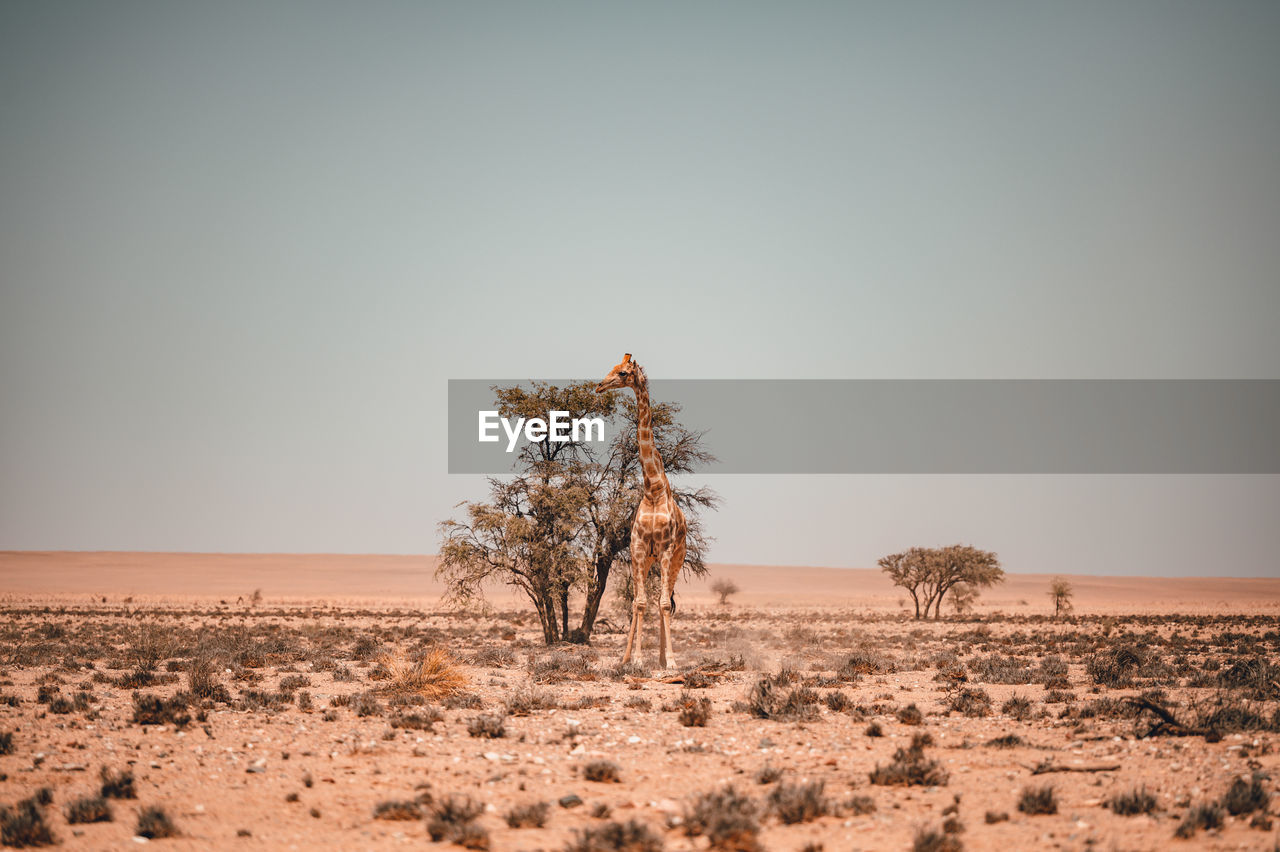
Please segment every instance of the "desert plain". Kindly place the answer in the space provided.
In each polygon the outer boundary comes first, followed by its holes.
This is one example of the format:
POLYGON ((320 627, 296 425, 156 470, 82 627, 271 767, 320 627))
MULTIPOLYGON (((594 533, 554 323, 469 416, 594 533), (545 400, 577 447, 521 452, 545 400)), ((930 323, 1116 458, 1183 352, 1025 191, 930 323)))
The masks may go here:
POLYGON ((965 615, 915 621, 901 591, 875 570, 725 565, 680 586, 673 630, 677 666, 656 667, 656 606, 651 606, 641 658, 620 666, 626 613, 609 597, 591 644, 547 647, 531 605, 504 586, 489 589, 486 606, 446 607, 432 557, 0 552, 0 816, 6 845, 57 844, 59 848, 290 849, 698 850, 1263 849, 1277 849, 1275 786, 1280 764, 1280 579, 1072 577, 1073 613, 1055 617, 1044 575, 1011 574, 965 615), (731 579, 740 589, 722 604, 709 588, 715 578, 731 579))

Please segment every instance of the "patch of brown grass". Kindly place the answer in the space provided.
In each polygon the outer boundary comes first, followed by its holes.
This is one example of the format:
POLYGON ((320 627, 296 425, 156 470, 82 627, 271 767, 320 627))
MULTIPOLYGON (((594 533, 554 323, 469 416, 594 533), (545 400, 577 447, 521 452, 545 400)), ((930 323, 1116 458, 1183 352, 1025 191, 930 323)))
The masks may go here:
POLYGON ((378 691, 391 695, 419 694, 430 700, 442 699, 461 693, 469 684, 468 679, 459 669, 450 654, 442 648, 435 648, 419 659, 410 659, 401 652, 383 655, 379 661, 385 672, 385 681, 378 691))

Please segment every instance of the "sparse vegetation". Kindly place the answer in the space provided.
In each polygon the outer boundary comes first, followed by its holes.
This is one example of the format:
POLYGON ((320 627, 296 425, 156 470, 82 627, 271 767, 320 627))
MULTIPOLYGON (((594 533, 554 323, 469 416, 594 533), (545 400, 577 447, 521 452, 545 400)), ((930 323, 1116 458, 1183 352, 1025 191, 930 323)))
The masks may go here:
POLYGON ((699 795, 684 809, 683 824, 685 833, 690 837, 706 836, 712 849, 736 852, 753 852, 762 848, 759 839, 760 825, 756 818, 759 808, 754 799, 740 793, 731 785, 720 790, 699 795))
POLYGON ((549 811, 549 804, 545 802, 538 802, 533 804, 519 805, 511 808, 504 817, 508 826, 512 828, 540 828, 545 825, 549 811))
POLYGON ((263 604, 260 608, 158 605, 151 629, 139 629, 148 605, 11 606, 0 623, 6 658, 0 666, 0 744, 10 797, 2 800, 7 836, 16 842, 98 846, 132 831, 141 806, 162 806, 188 835, 269 838, 272 829, 245 819, 207 834, 217 817, 187 822, 188 796, 171 801, 165 779, 192 778, 193 788, 242 779, 250 788, 279 776, 282 786, 262 788, 284 819, 357 825, 389 835, 419 819, 468 848, 504 845, 484 831, 518 826, 521 848, 562 849, 573 829, 600 828, 585 842, 662 842, 664 814, 671 844, 714 850, 840 848, 851 818, 876 829, 884 847, 1032 846, 1047 833, 1067 844, 1069 817, 1099 823, 1100 837, 1122 823, 1126 846, 1158 846, 1175 832, 1224 845, 1272 844, 1275 734, 1280 732, 1280 632, 1271 616, 1050 615, 1040 600, 958 621, 922 624, 901 613, 848 611, 835 618, 800 610, 705 607, 685 619, 677 669, 655 672, 649 652, 625 668, 615 663, 625 637, 611 624, 592 646, 541 647, 540 626, 528 613, 488 611, 425 614, 415 609, 263 604), (474 683, 437 701, 397 684, 396 660, 419 661, 444 648, 474 683), (657 772, 704 793, 657 809, 643 792, 657 772), (441 782, 498 806, 466 819, 442 803, 441 782), (352 764, 385 773, 364 797, 334 797, 352 764), (1035 773, 1019 806, 1021 784, 1010 795, 1006 772, 1020 766, 1035 773), (479 715, 503 720, 506 745, 488 744, 479 715), (960 783, 964 779, 966 811, 942 791, 899 792, 960 783), (1220 776, 1204 776, 1202 754, 1228 761, 1220 776), (633 835, 604 824, 635 815, 641 830, 633 835), (615 774, 587 769, 605 755, 625 767, 615 774), (861 759, 826 747, 853 739, 861 759), (1058 780, 1056 797, 1038 793, 1037 781, 1058 780), (1057 805, 1058 817, 1038 817, 1045 798, 1057 805), (802 828, 779 828, 784 819, 812 820, 802 828), (851 773, 868 770, 860 790, 851 773))
POLYGON ((583 768, 583 778, 588 781, 604 783, 621 783, 621 769, 617 764, 606 760, 597 760, 587 763, 583 768))
POLYGON ((922 827, 914 835, 912 845, 912 852, 961 852, 963 845, 955 835, 944 830, 922 827))
POLYGON ((72 801, 66 808, 66 816, 68 823, 74 824, 110 821, 114 818, 109 804, 102 795, 93 795, 79 798, 72 801))
POLYGON ((1219 804, 1211 802, 1204 802, 1191 807, 1186 815, 1175 831, 1175 836, 1181 839, 1189 839, 1195 835, 1197 831, 1221 829, 1224 821, 1224 810, 1219 804))
POLYGON ((17 848, 51 845, 57 841, 45 820, 43 812, 36 798, 27 798, 10 807, 0 805, 0 843, 6 846, 17 848))
POLYGON ((1222 799, 1222 807, 1233 816, 1239 816, 1252 813, 1256 811, 1266 811, 1270 798, 1270 793, 1264 788, 1262 783, 1264 776, 1260 773, 1254 773, 1251 779, 1247 781, 1240 777, 1235 778, 1222 799))
POLYGON ((135 833, 139 836, 151 839, 160 839, 180 836, 181 833, 162 806, 153 805, 144 807, 139 813, 135 833))
POLYGON ((1058 813, 1058 806, 1055 789, 1051 784, 1037 787, 1033 786, 1024 787, 1020 795, 1017 806, 1018 810, 1029 815, 1049 815, 1058 813))
POLYGON ((411 658, 399 653, 382 656, 380 663, 387 674, 380 690, 390 695, 419 695, 431 701, 438 701, 460 693, 469 686, 467 678, 457 666, 450 654, 442 648, 434 648, 417 658, 411 658))
POLYGON ((473 823, 484 811, 484 805, 468 796, 456 795, 449 795, 434 803, 427 824, 427 831, 433 841, 438 842, 444 840, 469 848, 487 848, 487 833, 473 823), (486 845, 476 845, 483 839, 486 845))
POLYGON ((938 761, 925 757, 924 748, 933 743, 929 734, 914 734, 910 746, 896 750, 891 763, 883 766, 878 764, 870 774, 870 783, 883 786, 940 786, 946 784, 949 776, 941 767, 938 761))
POLYGON ((824 783, 819 781, 807 783, 780 783, 771 790, 767 798, 768 810, 786 825, 807 822, 829 814, 832 810, 832 803, 824 794, 824 783))
POLYGON ((506 737, 505 716, 498 714, 480 714, 470 719, 467 723, 468 734, 473 737, 493 739, 506 737))
POLYGON ((625 822, 612 822, 575 831, 574 839, 564 847, 564 852, 660 852, 665 847, 661 836, 646 824, 638 820, 633 819, 625 822))
POLYGON ((388 800, 378 803, 375 807, 373 815, 375 819, 394 821, 402 821, 417 820, 422 817, 422 812, 418 802, 409 800, 388 800))
POLYGON ((710 716, 711 702, 707 697, 695 697, 686 693, 682 693, 680 700, 681 707, 679 713, 679 720, 682 725, 688 727, 705 727, 710 716))
POLYGON ((1130 816, 1153 813, 1157 808, 1157 801, 1155 796, 1147 790, 1144 786, 1125 793, 1116 794, 1104 803, 1114 813, 1121 816, 1130 816))
POLYGON ((125 799, 136 799, 134 776, 132 770, 124 770, 116 771, 104 766, 100 771, 101 786, 100 793, 104 798, 125 799))

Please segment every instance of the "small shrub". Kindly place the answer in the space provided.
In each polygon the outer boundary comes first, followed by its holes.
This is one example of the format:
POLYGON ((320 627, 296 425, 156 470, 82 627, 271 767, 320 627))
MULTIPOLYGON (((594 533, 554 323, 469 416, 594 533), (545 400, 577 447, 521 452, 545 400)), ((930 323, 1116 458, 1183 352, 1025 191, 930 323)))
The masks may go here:
POLYGON ((199 656, 191 660, 186 672, 188 691, 198 699, 216 701, 230 704, 231 697, 227 689, 219 680, 217 674, 218 668, 213 658, 206 656, 199 656))
POLYGON ((721 790, 701 794, 685 810, 683 823, 685 834, 691 837, 706 836, 712 849, 740 852, 755 852, 761 848, 758 836, 761 828, 756 818, 758 806, 752 798, 738 793, 731 785, 721 790))
POLYGON ((936 829, 920 827, 913 836, 912 852, 961 852, 963 846, 957 837, 950 833, 936 829))
POLYGON ((923 723, 923 714, 914 702, 904 707, 898 710, 897 715, 898 720, 903 724, 911 726, 917 726, 923 723))
POLYGON ((766 785, 774 783, 780 779, 784 771, 769 764, 767 764, 758 771, 755 776, 756 781, 762 785, 766 785))
POLYGON ((947 706, 950 711, 957 712, 969 717, 983 717, 991 714, 992 701, 989 694, 983 689, 976 687, 961 687, 951 692, 947 699, 947 706))
POLYGON ((853 816, 864 815, 874 813, 877 809, 876 803, 872 797, 864 795, 855 795, 840 804, 837 810, 840 815, 849 816, 853 816))
POLYGON ((172 724, 179 729, 185 727, 191 720, 190 714, 186 712, 187 704, 185 698, 180 695, 167 699, 154 695, 136 692, 133 697, 134 712, 132 721, 136 724, 148 725, 172 724))
POLYGON ((1157 808, 1157 801, 1155 796, 1147 791, 1144 786, 1125 793, 1116 794, 1104 803, 1113 813, 1122 816, 1130 816, 1153 813, 1157 808))
POLYGON ((949 776, 936 760, 926 759, 924 752, 924 747, 933 743, 928 734, 916 734, 913 738, 910 747, 896 749, 891 763, 886 766, 877 765, 870 773, 870 780, 872 784, 884 786, 941 786, 947 783, 949 776))
POLYGON ((392 728, 411 730, 432 730, 435 723, 443 720, 443 714, 434 707, 420 713, 399 713, 391 717, 390 724, 392 728))
POLYGON ((74 824, 112 821, 113 815, 109 804, 101 794, 82 797, 73 801, 67 806, 66 815, 68 823, 74 824))
POLYGON ((680 700, 682 706, 678 717, 681 724, 687 727, 705 727, 710 716, 711 702, 707 697, 696 698, 686 693, 682 693, 680 700))
POLYGON ((986 811, 984 819, 987 824, 995 824, 1008 821, 1009 817, 1008 813, 989 810, 986 811))
POLYGON ((1147 656, 1142 649, 1134 645, 1125 644, 1098 652, 1091 656, 1086 663, 1086 670, 1095 684, 1116 688, 1126 687, 1132 684, 1135 671, 1148 663, 1147 656))
POLYGON ((37 802, 33 797, 21 801, 12 807, 0 805, 0 841, 3 845, 18 848, 49 845, 55 843, 56 839, 44 819, 44 815, 37 802))
POLYGON ((877 722, 871 722, 867 727, 864 732, 866 736, 874 738, 883 737, 883 730, 881 725, 877 722))
POLYGON ((1030 716, 1032 709, 1032 705, 1031 700, 1016 693, 1003 703, 1001 708, 1001 712, 1019 721, 1025 720, 1030 716))
POLYGON ((449 840, 451 842, 458 842, 457 838, 467 838, 472 834, 464 830, 480 816, 484 809, 484 805, 468 796, 450 795, 434 803, 431 815, 427 822, 427 831, 433 841, 449 840))
POLYGON ((1030 683, 1033 678, 1033 671, 1026 662, 1013 657, 993 654, 987 657, 978 657, 968 662, 967 667, 975 680, 986 683, 1019 685, 1030 683))
POLYGON ((897 671, 897 666, 892 660, 877 652, 862 650, 853 653, 845 659, 837 671, 836 676, 838 680, 851 682, 859 680, 862 675, 873 674, 890 674, 897 671))
POLYGON ((510 828, 524 828, 531 827, 540 828, 544 826, 549 812, 549 805, 546 801, 525 805, 515 806, 508 811, 505 816, 505 821, 510 828))
POLYGON ((393 821, 406 821, 419 819, 422 815, 419 804, 411 800, 389 800, 378 803, 375 807, 373 817, 377 819, 393 821))
POLYGON ((0 755, 8 755, 14 753, 14 743, 13 732, 0 732, 0 755))
POLYGON ((764 677, 757 682, 748 697, 747 709, 754 717, 779 721, 800 721, 814 718, 817 714, 816 705, 819 699, 815 691, 806 687, 800 687, 789 691, 784 694, 781 685, 787 683, 791 679, 789 673, 781 672, 777 675, 764 677))
POLYGON ((785 824, 793 824, 810 821, 819 817, 828 815, 832 809, 830 800, 824 796, 824 782, 818 782, 790 784, 784 782, 775 787, 770 793, 767 800, 769 811, 774 814, 785 824))
POLYGON ((1202 829, 1207 830, 1220 829, 1224 822, 1224 813, 1222 807, 1216 803, 1205 802, 1197 805, 1189 810, 1186 816, 1175 832, 1175 836, 1181 839, 1188 839, 1194 836, 1197 831, 1202 829))
POLYGON ((468 719, 467 726, 468 733, 473 737, 493 739, 505 737, 506 733, 505 726, 505 716, 498 714, 482 714, 468 719))
POLYGON ((1271 795, 1262 787, 1262 778, 1259 774, 1255 773, 1249 782, 1237 777, 1223 796, 1222 805, 1232 816, 1239 816, 1260 810, 1265 812, 1271 795))
MULTIPOLYGON (((555 709, 560 706, 558 699, 552 692, 533 688, 525 688, 512 693, 506 701, 505 708, 507 715, 517 717, 528 716, 537 711, 555 709)), ((627 706, 632 706, 632 702, 639 699, 628 700, 627 706)), ((647 705, 649 699, 643 699, 647 705)))
POLYGON ((352 705, 358 717, 382 716, 383 712, 383 707, 380 701, 372 694, 367 692, 363 692, 354 697, 352 705))
POLYGON ((583 768, 583 778, 588 781, 606 783, 619 783, 621 770, 617 764, 606 760, 597 760, 586 764, 583 768))
POLYGON ((986 744, 988 747, 1001 748, 1012 748, 1025 746, 1026 742, 1017 734, 1009 734, 989 740, 986 744))
POLYGON ((839 689, 826 694, 823 700, 827 707, 833 712, 839 713, 844 712, 852 706, 852 702, 847 694, 839 689))
POLYGON ((299 674, 284 677, 279 682, 277 689, 281 692, 291 693, 296 691, 301 688, 311 686, 311 682, 310 678, 304 675, 299 674))
POLYGON ((161 806, 147 806, 139 814, 135 834, 146 838, 153 839, 176 837, 181 833, 161 806))
POLYGON ((1051 784, 1040 787, 1025 787, 1021 792, 1017 806, 1018 810, 1029 815, 1044 815, 1057 814, 1058 806, 1055 790, 1051 784))
POLYGON ((133 771, 128 769, 115 771, 103 766, 100 770, 101 787, 99 792, 104 798, 125 799, 136 799, 136 794, 133 771))
POLYGON ((644 823, 633 819, 626 822, 611 822, 601 826, 590 827, 575 832, 575 837, 564 848, 564 852, 661 852, 664 847, 662 838, 644 823))

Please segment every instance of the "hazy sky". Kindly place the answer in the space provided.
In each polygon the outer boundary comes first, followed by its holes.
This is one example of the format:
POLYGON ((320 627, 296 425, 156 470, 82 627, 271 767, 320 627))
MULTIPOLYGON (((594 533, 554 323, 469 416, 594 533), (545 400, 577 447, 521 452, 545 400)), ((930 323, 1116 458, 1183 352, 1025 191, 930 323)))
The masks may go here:
MULTIPOLYGON (((1274 2, 494 3, 2 2, 0 6, 0 548, 431 552, 454 502, 483 494, 482 479, 446 475, 445 405, 448 378, 600 376, 629 350, 658 378, 1280 378, 1280 5, 1274 2)), ((1011 571, 1265 575, 1280 574, 1280 477, 724 477, 713 478, 727 502, 710 520, 714 560, 863 566, 901 546, 966 541, 999 552, 1011 571)))

